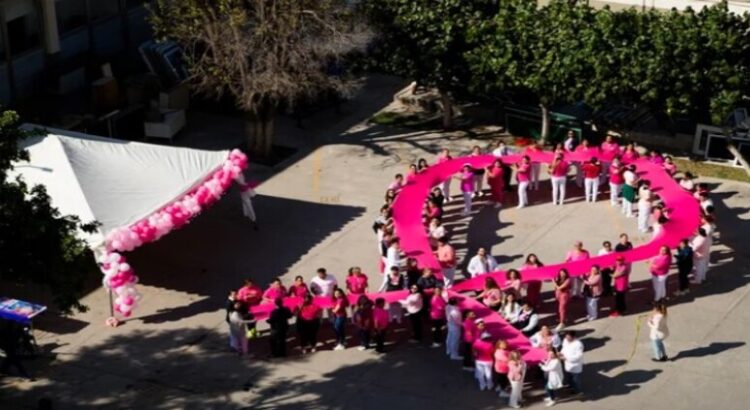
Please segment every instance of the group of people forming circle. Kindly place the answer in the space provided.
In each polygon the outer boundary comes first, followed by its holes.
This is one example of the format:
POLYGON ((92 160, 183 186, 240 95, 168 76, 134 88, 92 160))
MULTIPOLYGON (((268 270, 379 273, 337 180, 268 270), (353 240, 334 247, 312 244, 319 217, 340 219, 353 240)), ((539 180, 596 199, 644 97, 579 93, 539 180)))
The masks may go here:
MULTIPOLYGON (((299 275, 288 288, 277 278, 264 291, 249 278, 240 290, 231 292, 227 301, 227 319, 230 329, 230 345, 242 355, 248 354, 248 339, 257 337, 256 320, 251 312, 256 305, 267 304, 274 306, 269 316, 271 356, 285 357, 290 319, 295 318, 297 336, 302 353, 313 352, 320 346, 318 335, 326 317, 331 321, 335 340, 333 351, 346 349, 349 322, 355 327, 360 350, 369 349, 373 343, 376 351, 383 354, 390 328, 408 320, 413 342, 422 342, 425 333, 430 333, 433 348, 444 345, 447 355, 454 360, 462 360, 465 369, 473 370, 481 390, 497 390, 499 396, 507 398, 511 407, 519 407, 527 368, 520 352, 503 340, 494 341, 472 309, 461 309, 459 296, 449 290, 454 284, 458 260, 450 243, 448 229, 441 223, 444 205, 451 201, 449 180, 433 189, 424 211, 426 229, 441 267, 442 280, 429 268, 421 267, 415 258, 404 258, 391 218, 393 200, 409 180, 429 166, 426 160, 420 158, 405 177, 399 174, 388 188, 383 206, 373 226, 378 238, 381 278, 379 287, 371 287, 369 277, 358 267, 350 268, 343 285, 322 267, 308 283, 299 275), (370 294, 374 292, 405 292, 398 300, 370 294), (292 310, 283 301, 291 296, 303 301, 292 310), (330 301, 321 306, 321 297, 330 301)), ((508 270, 506 283, 501 287, 491 276, 485 279, 483 289, 472 296, 487 307, 499 313, 506 321, 528 337, 532 346, 548 351, 547 358, 539 365, 545 377, 546 404, 555 405, 556 390, 567 384, 575 394, 580 393, 584 346, 573 330, 561 331, 569 323, 568 306, 572 299, 585 299, 588 320, 598 319, 600 297, 613 297, 610 317, 625 314, 631 264, 619 256, 613 266, 593 266, 590 272, 582 277, 571 278, 566 269, 561 269, 553 281, 557 318, 557 326, 543 326, 536 311, 542 302, 540 281, 522 281, 522 270, 542 267, 542 262, 531 253, 520 268, 508 270)), ((577 180, 585 187, 586 200, 593 202, 598 198, 600 181, 609 180, 611 205, 621 207, 625 216, 632 217, 637 211, 639 231, 657 233, 669 216, 647 183, 639 179, 633 168, 621 164, 620 157, 635 159, 639 155, 631 144, 623 150, 609 137, 598 147, 591 147, 585 139, 577 149, 570 140, 555 148, 555 158, 549 166, 554 204, 564 204, 569 167, 575 167, 577 180), (593 157, 589 162, 568 164, 563 153, 578 149, 617 150, 611 161, 603 164, 593 157)), ((679 273, 679 289, 676 296, 689 292, 690 274, 697 284, 705 280, 714 225, 713 205, 703 184, 696 184, 692 175, 685 173, 680 180, 680 186, 694 193, 703 211, 701 227, 695 237, 684 239, 675 253, 665 246, 649 263, 654 292, 654 310, 648 321, 655 361, 667 360, 663 341, 668 335, 666 316, 666 280, 674 255, 679 273)), ((483 196, 483 180, 489 185, 491 198, 500 207, 510 187, 511 170, 499 160, 485 170, 465 166, 459 175, 465 214, 470 213, 473 199, 483 196)), ((519 208, 528 205, 526 190, 538 189, 540 164, 531 163, 527 155, 515 166, 519 208)), ((474 278, 497 270, 497 262, 483 247, 467 262, 464 276, 474 278)), ((626 234, 622 234, 615 246, 605 240, 598 255, 631 250, 633 246, 626 234)), ((566 262, 588 259, 590 254, 578 240, 566 257, 566 262)), ((652 152, 649 160, 662 165, 671 176, 678 172, 671 159, 652 152)), ((499 157, 510 154, 510 149, 500 141, 491 153, 499 157)), ((437 161, 450 160, 450 153, 443 149, 437 161)), ((475 146, 471 155, 482 155, 480 148, 475 146)), ((526 150, 541 150, 537 145, 531 145, 526 150)))

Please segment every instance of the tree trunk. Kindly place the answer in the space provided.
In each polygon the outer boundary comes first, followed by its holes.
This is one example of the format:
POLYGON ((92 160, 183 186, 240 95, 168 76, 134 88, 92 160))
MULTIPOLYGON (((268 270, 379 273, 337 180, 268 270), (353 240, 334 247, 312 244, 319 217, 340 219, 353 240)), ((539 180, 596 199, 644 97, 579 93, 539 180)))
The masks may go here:
POLYGON ((743 157, 742 153, 738 150, 733 141, 732 134, 732 130, 725 126, 723 132, 726 137, 728 151, 738 160, 745 171, 750 176, 750 163, 743 157))
POLYGON ((452 99, 448 93, 443 91, 440 91, 441 102, 443 107, 443 127, 445 130, 449 130, 453 129, 454 125, 454 116, 452 99))
POLYGON ((265 107, 256 112, 248 112, 245 116, 245 129, 247 148, 251 152, 264 157, 270 156, 273 142, 275 121, 275 107, 265 107))
POLYGON ((545 104, 540 104, 542 118, 541 133, 539 142, 542 146, 546 145, 549 136, 550 120, 551 120, 550 116, 550 112, 548 108, 545 104))

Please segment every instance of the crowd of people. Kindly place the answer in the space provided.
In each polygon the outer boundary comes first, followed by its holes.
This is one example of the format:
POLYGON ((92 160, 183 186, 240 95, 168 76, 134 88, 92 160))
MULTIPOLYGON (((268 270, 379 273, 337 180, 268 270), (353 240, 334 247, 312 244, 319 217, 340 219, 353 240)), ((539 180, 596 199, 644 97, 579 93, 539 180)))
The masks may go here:
MULTIPOLYGON (((450 231, 442 222, 446 205, 452 202, 450 179, 435 187, 429 195, 423 212, 425 229, 440 266, 439 277, 432 269, 420 266, 416 259, 404 257, 391 216, 393 202, 401 190, 429 166, 425 159, 419 159, 404 175, 398 173, 386 191, 383 205, 373 225, 377 238, 380 272, 369 277, 358 266, 351 267, 342 283, 321 267, 307 284, 302 276, 297 276, 288 288, 277 278, 264 290, 250 279, 227 299, 227 319, 230 329, 230 345, 241 355, 248 354, 248 339, 257 336, 256 320, 250 311, 252 307, 263 303, 275 305, 269 317, 271 356, 285 357, 290 318, 294 318, 299 343, 303 353, 315 352, 319 345, 318 331, 330 320, 335 338, 334 350, 344 350, 347 344, 347 332, 353 327, 361 351, 373 347, 382 354, 391 327, 401 325, 406 317, 413 342, 422 342, 426 332, 433 347, 444 346, 449 359, 462 361, 465 368, 473 371, 481 390, 494 390, 513 407, 520 407, 524 379, 527 369, 521 354, 504 340, 493 340, 484 323, 471 309, 461 309, 460 297, 450 291, 457 279, 458 258, 450 240, 450 231), (388 302, 374 292, 406 291, 404 299, 388 302), (285 306, 284 298, 298 297, 303 301, 293 310, 285 306), (330 308, 317 306, 313 297, 330 298, 330 308)), ((543 325, 537 312, 542 301, 540 281, 523 281, 523 271, 544 266, 535 254, 529 254, 519 269, 509 269, 503 286, 490 276, 485 279, 483 288, 471 295, 529 338, 531 345, 549 352, 539 367, 545 376, 546 404, 555 405, 556 391, 566 383, 576 395, 580 393, 584 346, 573 330, 562 330, 572 322, 568 305, 579 299, 585 302, 587 321, 599 318, 602 297, 610 300, 609 317, 626 314, 631 264, 619 255, 612 266, 594 266, 584 276, 572 277, 566 269, 560 269, 553 282, 557 321, 555 326, 543 325)), ((634 166, 625 164, 640 156, 632 143, 622 149, 610 136, 598 147, 584 140, 576 146, 576 135, 571 132, 565 142, 555 147, 553 160, 547 167, 551 183, 553 204, 565 204, 570 168, 575 174, 571 181, 584 188, 585 201, 596 202, 602 192, 600 186, 608 184, 610 205, 620 208, 626 217, 636 217, 639 232, 658 234, 670 216, 647 180, 640 179, 634 166), (606 162, 593 157, 585 162, 566 161, 566 154, 573 151, 606 152, 606 162)), ((649 262, 655 309, 648 322, 654 350, 654 360, 662 361, 667 359, 663 341, 668 335, 666 322, 667 280, 673 258, 677 266, 679 287, 674 297, 689 292, 691 274, 695 285, 705 281, 714 226, 714 210, 706 185, 696 184, 692 175, 685 173, 679 180, 680 186, 694 194, 703 212, 700 228, 694 238, 685 238, 675 252, 664 246, 649 262)), ((470 214, 477 200, 486 196, 497 209, 510 202, 511 176, 515 170, 517 208, 529 206, 527 190, 539 190, 542 165, 531 161, 529 154, 543 149, 535 144, 526 147, 519 162, 510 166, 499 160, 512 151, 500 140, 489 153, 499 158, 486 168, 474 168, 467 163, 457 176, 465 216, 470 214)), ((483 246, 463 264, 464 277, 475 278, 496 271, 499 264, 483 246)), ((634 247, 624 232, 615 243, 606 240, 596 255, 626 252, 634 247)), ((678 172, 670 157, 652 151, 647 158, 673 176, 678 172)), ((588 259, 592 254, 577 240, 565 257, 566 262, 588 259)), ((443 149, 437 157, 437 164, 451 159, 449 150, 443 149)), ((473 147, 470 156, 484 155, 479 147, 473 147)))

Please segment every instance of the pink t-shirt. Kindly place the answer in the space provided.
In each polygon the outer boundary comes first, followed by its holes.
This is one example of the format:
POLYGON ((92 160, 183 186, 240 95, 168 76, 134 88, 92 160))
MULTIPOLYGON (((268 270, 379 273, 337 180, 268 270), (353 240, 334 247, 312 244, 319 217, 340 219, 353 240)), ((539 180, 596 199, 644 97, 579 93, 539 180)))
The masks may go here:
POLYGON ((435 320, 445 319, 445 308, 447 304, 445 300, 441 297, 432 297, 430 300, 430 319, 435 320))
POLYGON ((664 163, 664 159, 662 156, 658 155, 656 156, 652 156, 649 158, 651 162, 657 165, 661 165, 664 163))
POLYGON ((351 293, 356 294, 364 294, 368 284, 368 278, 363 274, 357 275, 348 276, 346 280, 347 287, 351 293))
POLYGON ((395 191, 399 191, 403 186, 403 185, 401 182, 397 181, 393 181, 387 188, 395 191))
POLYGON ((634 150, 632 151, 625 151, 622 155, 623 160, 627 161, 631 161, 635 160, 639 158, 639 154, 634 150))
POLYGON ((287 292, 285 288, 282 286, 278 288, 274 287, 269 288, 264 292, 263 297, 265 299, 274 300, 278 298, 282 298, 286 296, 287 292))
POLYGON ((307 286, 308 285, 303 284, 301 285, 292 285, 290 286, 288 294, 291 296, 299 297, 303 297, 309 292, 307 286))
POLYGON ((405 178, 406 183, 410 183, 417 177, 417 173, 412 171, 408 172, 405 178))
POLYGON ((623 292, 627 290, 629 284, 629 280, 630 268, 629 264, 624 264, 622 265, 616 265, 614 271, 615 274, 619 274, 620 272, 624 272, 624 275, 621 276, 614 279, 614 284, 615 290, 619 292, 623 292))
POLYGON ((600 147, 604 158, 610 160, 614 158, 618 152, 619 152, 620 148, 618 144, 614 142, 609 143, 605 141, 602 143, 600 147))
POLYGON ((473 192, 474 190, 474 175, 473 173, 469 171, 470 172, 462 172, 461 175, 461 188, 462 192, 473 192))
POLYGON ((502 293, 500 289, 489 289, 485 291, 485 295, 482 299, 482 303, 487 306, 497 305, 502 299, 502 293))
POLYGON ((313 303, 309 305, 301 306, 299 315, 302 319, 310 321, 311 320, 316 319, 321 311, 320 307, 313 303))
POLYGON ((473 319, 468 318, 464 320, 462 327, 463 331, 462 335, 464 342, 469 343, 473 343, 477 336, 476 334, 478 329, 473 319))
POLYGON ((622 168, 617 166, 613 164, 609 168, 609 179, 610 183, 618 185, 620 185, 624 183, 624 179, 622 173, 622 168))
POLYGON ((508 365, 509 351, 502 349, 497 349, 494 353, 494 368, 495 372, 502 374, 507 374, 509 369, 508 370, 508 365))
POLYGON ((509 361, 508 365, 509 369, 508 374, 508 379, 511 381, 519 381, 523 380, 524 376, 525 364, 521 361, 517 362, 509 361))
POLYGON ((566 257, 565 262, 572 262, 589 259, 590 255, 588 251, 586 250, 582 250, 579 252, 576 250, 572 250, 567 253, 566 257))
POLYGON ((373 311, 373 316, 374 328, 377 330, 383 330, 387 328, 389 323, 389 314, 387 310, 377 307, 375 307, 373 311))
POLYGON ((567 170, 568 172, 569 165, 565 160, 561 160, 556 163, 552 170, 552 176, 557 177, 563 177, 567 175, 567 170))
POLYGON ((671 262, 671 255, 662 255, 660 254, 653 258, 651 262, 650 269, 651 274, 655 276, 663 276, 667 274, 669 270, 671 262))
POLYGON ((586 163, 582 166, 585 178, 589 179, 593 179, 598 178, 601 172, 601 166, 600 164, 596 164, 589 162, 590 163, 586 163))
POLYGON ((478 339, 473 342, 473 348, 475 356, 475 361, 486 362, 493 362, 493 353, 494 347, 492 343, 487 340, 478 339))
POLYGON ((262 298, 263 292, 260 287, 254 285, 250 287, 244 286, 238 290, 237 295, 237 299, 246 303, 252 306, 260 303, 262 298))
POLYGON ((518 183, 519 182, 528 182, 530 179, 531 165, 523 162, 518 164, 518 167, 516 175, 518 183))

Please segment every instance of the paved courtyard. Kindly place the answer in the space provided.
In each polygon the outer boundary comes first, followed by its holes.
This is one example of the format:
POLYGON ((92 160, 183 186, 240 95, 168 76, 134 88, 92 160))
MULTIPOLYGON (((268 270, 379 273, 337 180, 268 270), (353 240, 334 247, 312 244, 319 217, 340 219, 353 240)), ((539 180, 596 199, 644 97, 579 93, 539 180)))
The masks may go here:
MULTIPOLYGON (((263 180, 255 205, 262 229, 255 232, 242 217, 238 196, 234 191, 188 226, 134 252, 130 260, 141 279, 140 291, 145 295, 135 317, 116 330, 103 326, 108 313, 105 291, 96 288, 84 300, 92 310, 62 320, 49 315, 39 320, 37 336, 47 353, 27 365, 39 379, 32 383, 9 377, 0 379, 0 408, 35 408, 39 398, 49 397, 57 408, 134 408, 365 409, 464 408, 491 409, 505 406, 494 394, 479 392, 473 378, 439 349, 407 343, 405 330, 396 330, 390 352, 383 356, 350 348, 340 353, 325 349, 302 357, 296 348, 287 360, 266 360, 266 339, 252 343, 253 357, 239 358, 228 350, 223 305, 227 293, 249 275, 264 284, 281 275, 287 284, 296 274, 311 278, 317 267, 325 267, 342 281, 347 268, 357 264, 370 274, 377 266, 376 241, 371 226, 391 177, 422 156, 431 162, 440 147, 447 146, 457 153, 466 152, 473 144, 487 145, 490 141, 428 132, 369 126, 363 120, 389 103, 391 95, 404 84, 392 79, 379 77, 371 79, 363 92, 344 108, 344 113, 320 112, 301 130, 285 119, 279 125, 280 138, 305 142, 296 156, 275 169, 252 166, 250 173, 263 180)), ((652 364, 644 319, 651 293, 644 262, 634 266, 634 288, 629 296, 629 315, 614 319, 606 318, 611 301, 601 300, 603 319, 583 322, 583 302, 573 302, 573 312, 586 349, 584 377, 585 401, 560 401, 559 408, 640 409, 744 408, 750 399, 750 350, 750 297, 750 185, 724 181, 704 181, 712 184, 719 225, 707 284, 670 302, 668 352, 674 361, 652 364)), ((504 268, 519 266, 527 253, 535 252, 545 264, 560 261, 576 239, 581 241, 594 254, 604 240, 616 241, 618 234, 626 231, 637 244, 649 239, 636 234, 635 219, 626 219, 604 200, 595 204, 583 203, 580 190, 569 189, 570 204, 560 207, 550 205, 549 184, 531 194, 532 206, 522 210, 481 207, 469 218, 460 218, 455 210, 449 220, 450 230, 461 255, 473 254, 479 245, 489 247, 504 268)), ((230 147, 240 143, 240 123, 197 116, 181 143, 197 146, 230 147)), ((526 392, 524 407, 541 408, 543 393, 538 382, 526 392)), ((543 316, 548 317, 554 309, 549 285, 545 285, 543 316)), ((330 330, 323 339, 333 339, 330 330)))

